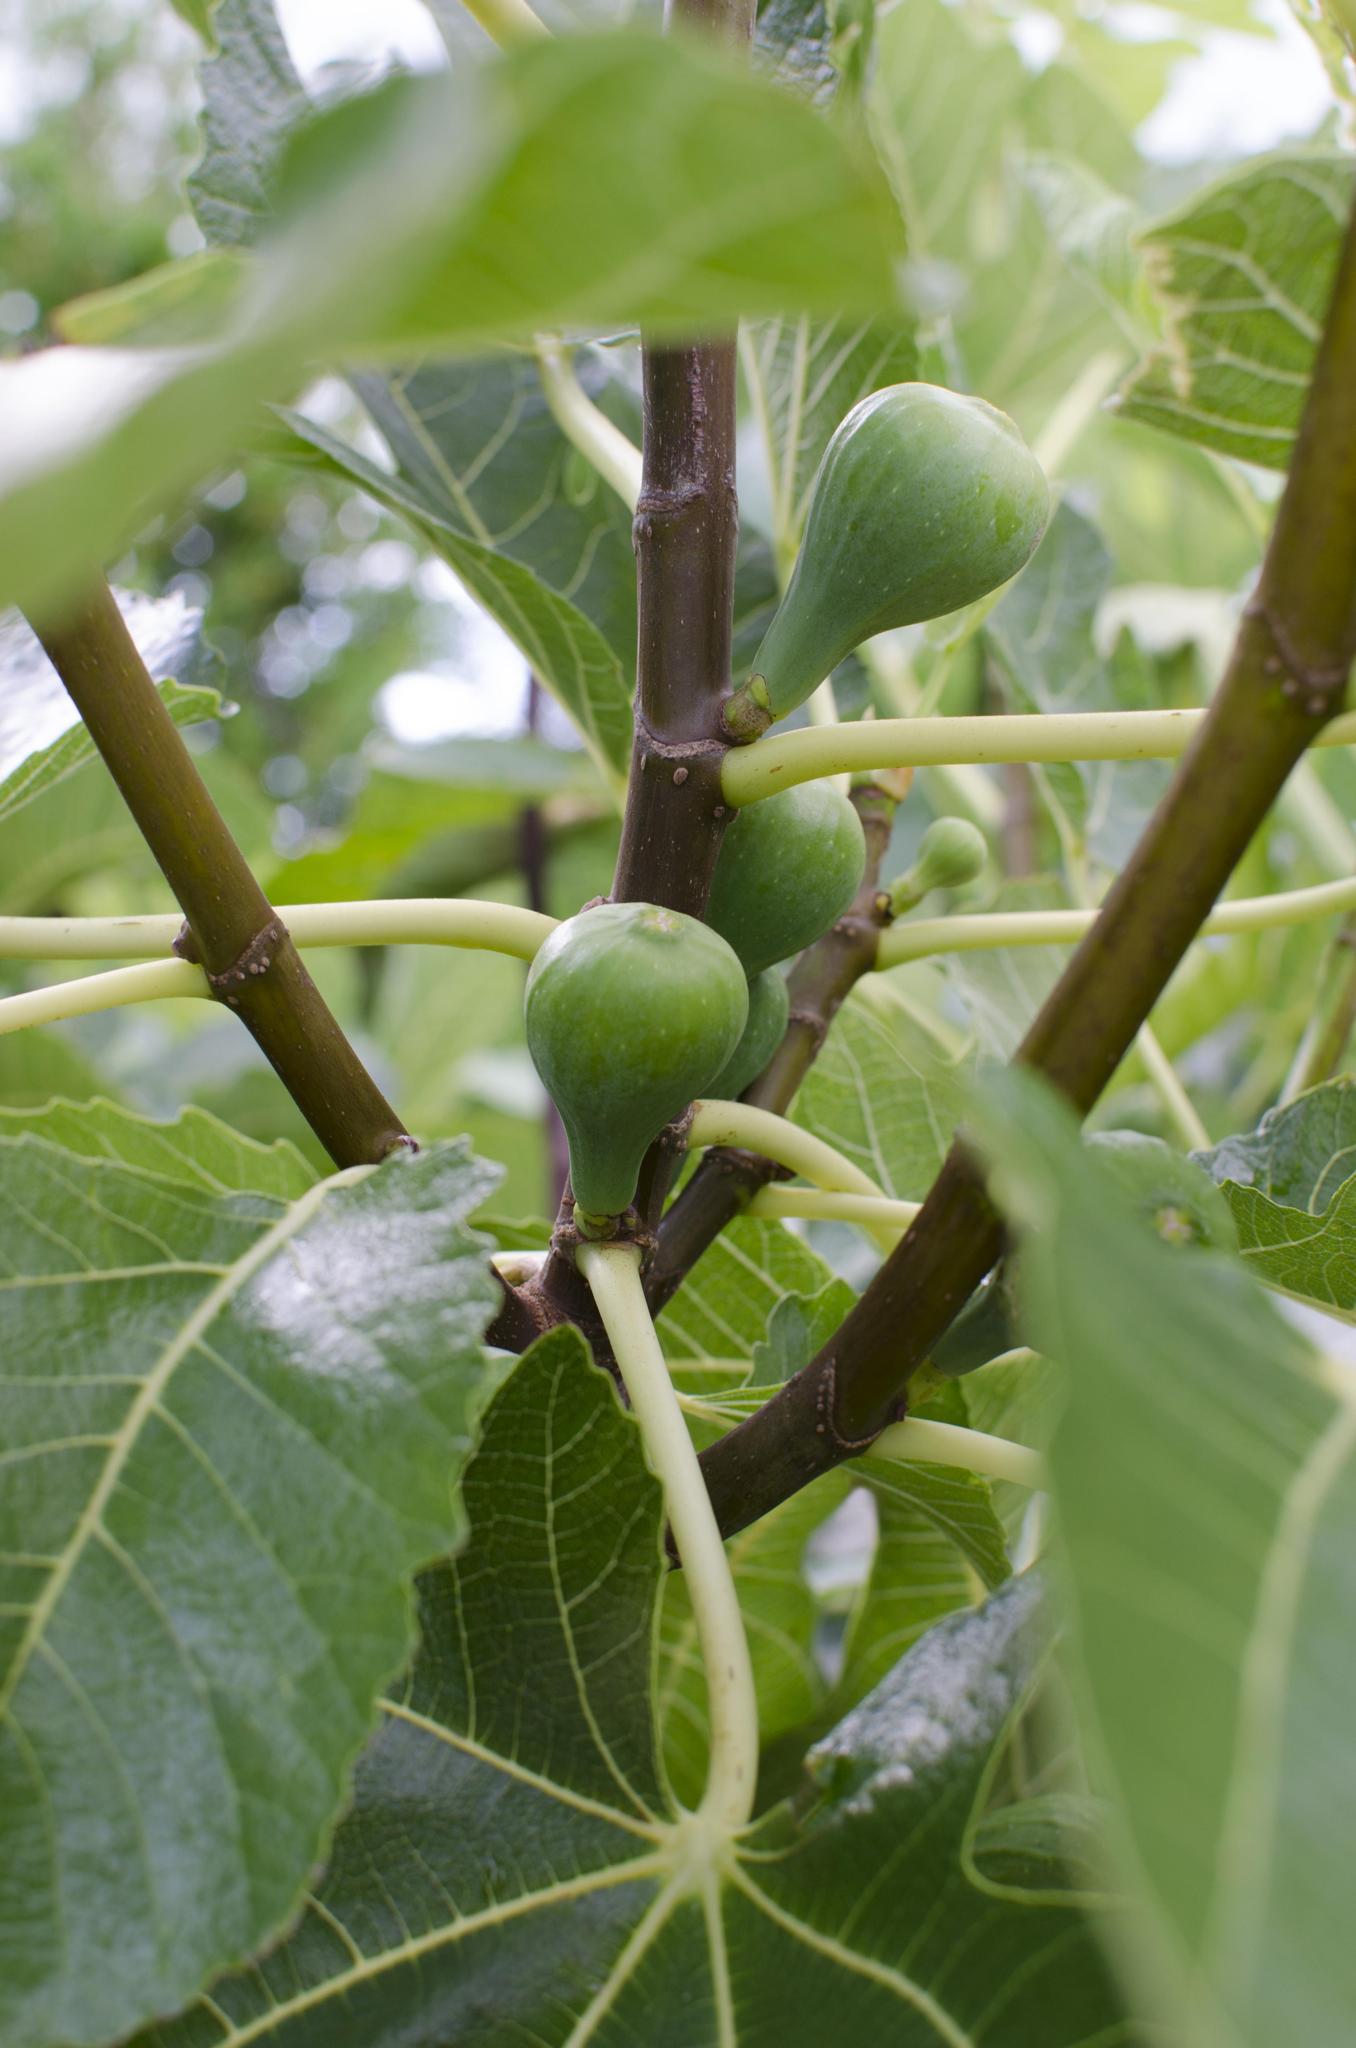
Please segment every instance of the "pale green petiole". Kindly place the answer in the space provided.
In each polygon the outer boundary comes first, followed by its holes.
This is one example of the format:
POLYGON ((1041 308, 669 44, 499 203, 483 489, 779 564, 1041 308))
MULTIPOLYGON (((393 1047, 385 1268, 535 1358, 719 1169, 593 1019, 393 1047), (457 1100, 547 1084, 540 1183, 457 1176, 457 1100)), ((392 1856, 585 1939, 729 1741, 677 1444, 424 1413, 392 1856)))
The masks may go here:
MULTIPOLYGON (((886 968, 944 953, 1026 946, 1076 943, 1092 928, 1099 914, 1096 909, 1055 909, 1040 911, 977 914, 902 921, 882 932, 877 951, 877 968, 886 968)), ((1314 920, 1356 909, 1356 879, 1347 879, 1257 898, 1241 898, 1219 904, 1202 925, 1200 936, 1243 933, 1314 920)))
MULTIPOLYGON (((802 782, 845 772, 884 768, 1026 763, 1175 759, 1186 751, 1207 714, 1197 708, 1184 710, 920 717, 915 719, 860 721, 832 726, 809 725, 732 748, 722 763, 722 791, 729 804, 745 806, 802 782)), ((1312 742, 1321 747, 1356 744, 1356 713, 1333 719, 1312 742)))
POLYGON ((756 1789, 759 1748, 758 1714, 752 1666, 732 1574, 698 1461, 644 1297, 638 1248, 633 1245, 581 1245, 576 1260, 592 1292, 652 1465, 662 1485, 671 1529, 683 1567, 707 1680, 710 1741, 707 1781, 699 1812, 722 1829, 737 1830, 750 1821, 756 1789))
POLYGON ((747 1213, 755 1216, 792 1217, 890 1227, 898 1231, 906 1230, 920 1210, 921 1204, 873 1195, 775 1183, 758 1191, 749 1204, 747 1213))
POLYGON ((555 421, 570 442, 612 488, 634 514, 640 495, 642 476, 642 453, 588 396, 577 379, 568 349, 554 337, 540 336, 534 346, 543 392, 555 421))
MULTIPOLYGON (((885 1201, 883 1190, 866 1174, 832 1146, 775 1113, 742 1102, 698 1101, 693 1105, 694 1113, 688 1136, 690 1148, 731 1144, 760 1154, 813 1182, 820 1189, 857 1195, 875 1201, 885 1201)), ((866 1224, 872 1236, 888 1251, 898 1240, 901 1226, 895 1221, 871 1220, 866 1224)))
MULTIPOLYGON (((280 907, 280 912, 296 944, 302 948, 401 943, 441 944, 498 951, 530 961, 556 924, 551 917, 515 906, 460 899, 399 900, 280 907)), ((170 958, 75 979, 0 999, 0 1035, 29 1026, 45 1025, 98 1011, 169 997, 207 997, 211 992, 201 968, 182 959, 170 958)), ((176 913, 110 919, 0 918, 0 957, 43 959, 129 958, 168 951, 184 922, 176 913)))
MULTIPOLYGON (((474 899, 413 898, 275 906, 298 948, 405 943, 441 944, 497 950, 530 961, 555 926, 554 918, 518 906, 474 899)), ((145 958, 169 952, 185 921, 178 912, 109 918, 0 917, 0 958, 52 959, 145 958)))

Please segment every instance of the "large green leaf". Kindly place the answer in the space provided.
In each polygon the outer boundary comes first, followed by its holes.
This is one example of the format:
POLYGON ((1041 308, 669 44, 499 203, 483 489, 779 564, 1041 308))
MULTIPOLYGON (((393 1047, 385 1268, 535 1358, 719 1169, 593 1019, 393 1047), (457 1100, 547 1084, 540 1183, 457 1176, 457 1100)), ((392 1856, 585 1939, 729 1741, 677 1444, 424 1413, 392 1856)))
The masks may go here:
POLYGON ((213 1987, 210 2004, 141 2037, 140 2048, 269 2042, 271 2048, 499 2048, 512 2038, 550 2048, 822 2043, 830 2033, 879 2038, 909 2048, 984 2040, 997 2048, 1057 2048, 1125 2038, 1120 2011, 1082 1917, 1064 1906, 998 1902, 971 1886, 961 1856, 992 1753, 1029 1685, 1042 1647, 1027 1585, 938 1630, 811 1756, 802 1798, 738 1840, 674 1814, 655 1755, 651 1693, 663 1512, 633 1425, 571 1331, 560 1331, 527 1353, 491 1410, 464 1490, 474 1533, 462 1557, 424 1580, 424 1650, 359 1770, 354 1802, 313 1905, 285 1946, 213 1987))
MULTIPOLYGON (((50 661, 22 617, 13 613, 0 615, 0 823, 94 757, 94 747, 50 661)), ((156 678, 175 677, 158 683, 160 694, 176 723, 189 724, 214 717, 222 708, 217 692, 197 679, 215 672, 214 660, 204 654, 201 639, 202 613, 176 594, 154 599, 126 592, 118 599, 131 634, 149 670, 156 678)))
POLYGON ((413 1568, 447 1549, 462 1530, 454 1482, 499 1371, 478 1342, 496 1295, 467 1216, 496 1179, 461 1146, 434 1148, 357 1179, 317 1185, 293 1203, 220 1185, 254 1179, 244 1155, 212 1135, 194 1184, 144 1169, 156 1141, 136 1119, 57 1111, 54 1127, 82 1139, 76 1152, 37 1135, 0 1136, 0 1195, 6 1213, 0 1339, 4 1416, 0 1479, 0 1965, 0 2029, 9 2048, 103 2041, 191 1996, 211 1973, 254 1949, 296 1909, 372 1719, 374 1693, 409 1654, 413 1568))
MULTIPOLYGON (((635 572, 628 539, 624 568, 614 546, 621 503, 596 480, 591 497, 609 500, 591 527, 560 504, 561 471, 569 452, 548 416, 536 447, 524 452, 541 467, 523 470, 516 483, 532 495, 526 503, 502 494, 504 527, 491 530, 452 464, 473 458, 445 450, 448 423, 457 424, 457 386, 475 402, 482 362, 465 366, 460 378, 452 370, 428 372, 420 398, 439 427, 435 440, 426 415, 415 413, 399 379, 383 388, 375 377, 363 378, 360 389, 373 415, 390 435, 397 471, 388 473, 318 426, 293 415, 296 432, 374 497, 413 521, 487 611, 498 620, 530 666, 571 715, 601 767, 616 773, 629 761, 632 725, 630 695, 634 680, 635 572), (603 571, 594 588, 610 639, 583 607, 579 583, 591 575, 597 546, 602 547, 603 571), (523 530, 525 560, 505 545, 515 523, 523 530)), ((474 459, 483 461, 507 423, 500 417, 474 459)), ((466 425, 491 428, 490 415, 472 411, 466 425)), ((504 391, 510 431, 515 408, 504 391)), ((629 515, 620 521, 629 536, 629 515)))
POLYGON ((771 524, 778 548, 788 562, 797 548, 808 508, 811 483, 830 436, 851 407, 870 392, 917 375, 917 353, 910 325, 838 320, 816 321, 803 317, 770 321, 744 331, 740 356, 753 410, 763 440, 771 504, 771 524))
POLYGON ((0 366, 6 466, 0 478, 0 595, 47 604, 138 528, 149 508, 183 487, 248 431, 260 398, 286 398, 318 360, 369 362, 478 351, 549 328, 646 323, 671 331, 791 308, 876 314, 893 305, 901 229, 886 181, 812 110, 714 52, 625 30, 534 42, 448 77, 402 78, 318 115, 292 137, 276 192, 249 190, 240 204, 273 211, 257 248, 238 256, 239 287, 219 345, 184 350, 63 348, 0 366))
POLYGON ((982 16, 930 0, 902 0, 879 18, 876 39, 877 63, 871 94, 877 132, 904 206, 919 304, 948 316, 939 364, 944 378, 1001 404, 1033 435, 1100 356, 1107 381, 1134 356, 1133 323, 1127 311, 1126 203, 1116 196, 1137 173, 1136 153, 1114 111, 1089 84, 1058 63, 1033 78, 1006 37, 989 32, 982 16))
POLYGON ((702 1367, 705 1383, 714 1384, 729 1385, 747 1376, 747 1365, 755 1359, 777 1305, 787 1296, 817 1296, 832 1279, 832 1272, 818 1253, 780 1222, 742 1217, 725 1230, 702 1255, 658 1320, 666 1356, 683 1372, 702 1367))
POLYGON ((1227 1138, 1210 1150, 1194 1155, 1227 1190, 1250 1190, 1281 1206, 1319 1215, 1356 1169, 1356 1080, 1345 1076, 1309 1090, 1292 1101, 1268 1112, 1255 1131, 1227 1138))
POLYGON ((1148 233, 1145 244, 1151 276, 1164 310, 1165 339, 1130 378, 1119 399, 1124 413, 1238 459, 1283 469, 1289 461, 1356 178, 1352 157, 1315 151, 1270 157, 1247 164, 1148 233))
POLYGON ((880 980, 854 994, 838 1013, 822 1051, 796 1098, 795 1121, 833 1145, 876 1180, 886 1193, 898 1199, 921 1200, 946 1155, 959 1115, 962 1096, 961 1070, 920 1027, 890 983, 880 980))
POLYGON ((1163 2003, 1191 2048, 1346 2040, 1356 1999, 1356 1962, 1343 1917, 1331 1905, 1350 1891, 1356 1796, 1348 1766, 1353 1688, 1350 1621, 1356 1568, 1356 1376, 1348 1363, 1314 1357, 1235 1262, 1202 1252, 1184 1259, 1139 1226, 1060 1105, 1032 1080, 1010 1076, 998 1107, 979 1105, 978 1130, 997 1155, 994 1191, 1020 1231, 1027 1308, 1045 1348, 1069 1368, 1068 1405, 1051 1453, 1095 1741, 1120 1806, 1112 1838, 1156 1909, 1157 1934, 1125 1919, 1114 1952, 1163 2003))
POLYGON ((1237 1227, 1240 1251, 1255 1274, 1273 1287, 1356 1321, 1356 1083, 1345 1077, 1316 1088, 1267 1114, 1255 1132, 1226 1139, 1210 1152, 1197 1155, 1222 1186, 1237 1227))
POLYGON ((244 1136, 197 1107, 186 1108, 171 1122, 159 1121, 100 1099, 81 1102, 56 1098, 39 1109, 22 1110, 0 1105, 0 1140, 28 1136, 43 1139, 84 1160, 115 1162, 183 1183, 213 1196, 247 1192, 295 1202, 315 1185, 317 1176, 298 1151, 283 1139, 266 1144, 244 1136))

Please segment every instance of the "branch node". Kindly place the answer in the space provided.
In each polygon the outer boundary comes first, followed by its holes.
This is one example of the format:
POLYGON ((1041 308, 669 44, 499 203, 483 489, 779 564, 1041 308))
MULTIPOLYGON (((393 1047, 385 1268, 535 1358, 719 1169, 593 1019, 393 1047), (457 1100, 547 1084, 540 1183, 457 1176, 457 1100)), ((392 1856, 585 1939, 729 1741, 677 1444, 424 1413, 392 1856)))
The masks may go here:
POLYGON ((868 1451, 885 1428, 904 1419, 907 1407, 906 1394, 901 1392, 895 1399, 880 1424, 864 1437, 848 1437, 836 1423, 837 1381, 837 1362, 830 1357, 820 1373, 815 1395, 816 1435, 829 1437, 839 1455, 845 1457, 861 1455, 868 1451))
POLYGON ((822 1045, 829 1029, 829 1019, 821 1010, 802 1006, 795 1006, 788 1011, 788 1024, 798 1025, 809 1034, 816 1054, 822 1045))
POLYGON ((269 971, 287 934, 280 919, 271 919, 253 936, 232 964, 220 972, 204 971, 213 995, 234 1008, 239 1004, 235 992, 251 980, 261 977, 269 971))
POLYGON ((1316 719, 1330 717, 1345 696, 1350 671, 1349 665, 1341 662, 1318 666, 1306 662, 1295 645, 1287 628, 1269 605, 1261 598, 1254 598, 1245 609, 1245 619, 1259 623, 1268 634, 1276 651, 1262 659, 1261 669, 1269 677, 1284 675, 1281 692, 1291 702, 1303 697, 1305 714, 1316 719))

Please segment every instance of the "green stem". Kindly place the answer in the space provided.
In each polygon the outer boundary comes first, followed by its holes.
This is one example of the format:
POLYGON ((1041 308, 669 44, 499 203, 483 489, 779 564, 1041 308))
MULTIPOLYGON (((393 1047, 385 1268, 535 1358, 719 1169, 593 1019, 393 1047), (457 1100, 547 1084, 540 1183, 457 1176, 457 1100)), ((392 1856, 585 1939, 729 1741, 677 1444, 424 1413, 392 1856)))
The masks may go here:
POLYGON ((188 997, 210 998, 211 990, 201 966, 182 959, 170 959, 73 979, 0 999, 0 1036, 31 1026, 49 1025, 72 1018, 147 1001, 188 997))
POLYGON ((1312 1012, 1281 1093, 1281 1102, 1286 1102, 1330 1078, 1340 1066, 1356 1019, 1356 917, 1349 916, 1324 950, 1312 1012))
MULTIPOLYGON (((1060 909, 1048 911, 989 913, 900 922, 883 931, 878 942, 876 966, 883 969, 943 953, 1073 943, 1091 932, 1100 913, 1096 910, 1060 909)), ((1356 909, 1356 878, 1256 898, 1241 898, 1222 903, 1203 921, 1198 936, 1245 933, 1309 921, 1356 909)))
POLYGON ((749 1823, 755 1799, 759 1750, 758 1712, 751 1660, 731 1570, 693 1446, 644 1297, 637 1246, 581 1246, 577 1261, 592 1291, 651 1463, 662 1485, 672 1535, 685 1575, 707 1683, 710 1735, 707 1780, 699 1812, 724 1830, 737 1830, 749 1823))
POLYGON ((938 1464, 966 1470, 1040 1491, 1048 1489, 1048 1474, 1041 1456, 1022 1445, 963 1426, 910 1418, 887 1428, 873 1443, 870 1454, 873 1459, 938 1464))
POLYGON ((509 49, 525 41, 546 36, 551 32, 525 0, 462 0, 466 10, 501 49, 509 49))
POLYGON ((571 357, 561 342, 553 337, 538 337, 535 349, 541 385, 551 412, 565 436, 619 496, 634 515, 640 495, 642 479, 641 452, 585 393, 575 374, 571 357))
MULTIPOLYGON (((513 905, 467 899, 403 898, 277 907, 296 945, 304 949, 401 943, 436 944, 492 950, 530 961, 557 923, 547 915, 513 905)), ((147 957, 170 951, 183 924, 180 915, 155 913, 114 918, 46 918, 0 917, 0 958, 43 960, 147 957)))
POLYGON ((746 1213, 755 1216, 785 1218, 790 1217, 889 1226, 897 1233, 905 1230, 918 1212, 919 1204, 878 1195, 776 1184, 759 1189, 750 1201, 746 1213))
MULTIPOLYGON (((824 1190, 850 1193, 878 1201, 886 1199, 878 1185, 835 1148, 776 1113, 746 1102, 696 1101, 688 1133, 688 1147, 733 1146, 757 1153, 802 1176, 824 1190)), ((888 1250, 898 1241, 898 1228, 877 1222, 870 1226, 872 1234, 888 1250)))
MULTIPOLYGON (((1174 759, 1186 754, 1211 714, 1194 708, 1181 710, 993 715, 864 721, 830 727, 809 726, 770 735, 727 753, 722 767, 722 791, 729 804, 741 808, 799 783, 843 772, 908 766, 1174 759)), ((1310 733, 1306 744, 1326 747, 1356 744, 1356 713, 1349 713, 1310 733)))
POLYGON ((241 1018, 331 1158, 341 1167, 371 1163, 411 1140, 339 1026, 219 813, 131 638, 111 591, 101 583, 60 618, 34 621, 39 637, 188 922, 175 950, 202 964, 214 996, 241 1018))
MULTIPOLYGON (((899 1462, 940 1465, 1014 1483, 1036 1491, 1048 1490, 1049 1476, 1043 1458, 1023 1445, 964 1426, 910 1418, 885 1430, 871 1446, 870 1457, 899 1462)), ((717 1400, 704 1400, 700 1395, 678 1394, 683 1413, 727 1428, 732 1419, 731 1411, 717 1400)), ((684 1371, 692 1371, 699 1361, 684 1361, 684 1371)), ((732 1360, 727 1369, 733 1374, 739 1367, 732 1360)))
POLYGON ((1158 1095, 1179 1138, 1188 1150, 1208 1148, 1210 1141, 1209 1135, 1152 1027, 1146 1022, 1137 1033, 1135 1044, 1150 1081, 1158 1095))
MULTIPOLYGON (((936 815, 960 814, 992 837, 1002 826, 1005 808, 1002 794, 994 782, 974 766, 939 765, 920 770, 920 779, 936 815)), ((919 689, 907 658, 894 638, 887 635, 866 643, 857 651, 872 680, 874 697, 879 708, 894 712, 901 719, 912 720, 923 712, 919 689)))

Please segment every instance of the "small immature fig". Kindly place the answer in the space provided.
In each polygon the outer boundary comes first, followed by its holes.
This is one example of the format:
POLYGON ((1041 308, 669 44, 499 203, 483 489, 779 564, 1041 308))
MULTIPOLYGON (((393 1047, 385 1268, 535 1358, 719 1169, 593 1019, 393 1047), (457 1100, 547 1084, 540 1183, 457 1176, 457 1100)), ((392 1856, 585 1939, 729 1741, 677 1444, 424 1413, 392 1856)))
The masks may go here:
POLYGON ((768 968, 756 976, 749 985, 748 1020, 736 1051, 706 1092, 716 1100, 734 1100, 761 1073, 784 1036, 788 1019, 789 1001, 786 980, 776 968, 768 968))
POLYGON ((960 887, 978 877, 987 860, 987 844, 981 831, 970 821, 955 817, 936 818, 924 834, 914 864, 891 884, 892 907, 896 916, 916 906, 932 889, 960 887))
POLYGON ((698 920, 667 909, 636 902, 599 905, 561 923, 541 947, 528 975, 524 1005, 529 1052, 566 1128, 577 1211, 585 1227, 622 1213, 632 1202, 644 1153, 662 1129, 719 1075, 740 1042, 749 1011, 745 972, 725 941, 698 920))
POLYGON ((750 978, 801 950, 830 928, 851 902, 862 882, 866 850, 861 822, 850 801, 830 784, 822 781, 797 785, 739 811, 727 830, 718 855, 706 921, 734 949, 750 978))
POLYGON ((985 596, 1018 572, 1041 540, 1049 514, 1048 488, 1040 467, 1010 418, 984 401, 928 384, 887 386, 859 402, 836 429, 816 473, 803 540, 788 588, 752 664, 750 678, 729 702, 725 719, 732 737, 746 740, 799 705, 852 649, 881 631, 938 617, 985 596))

